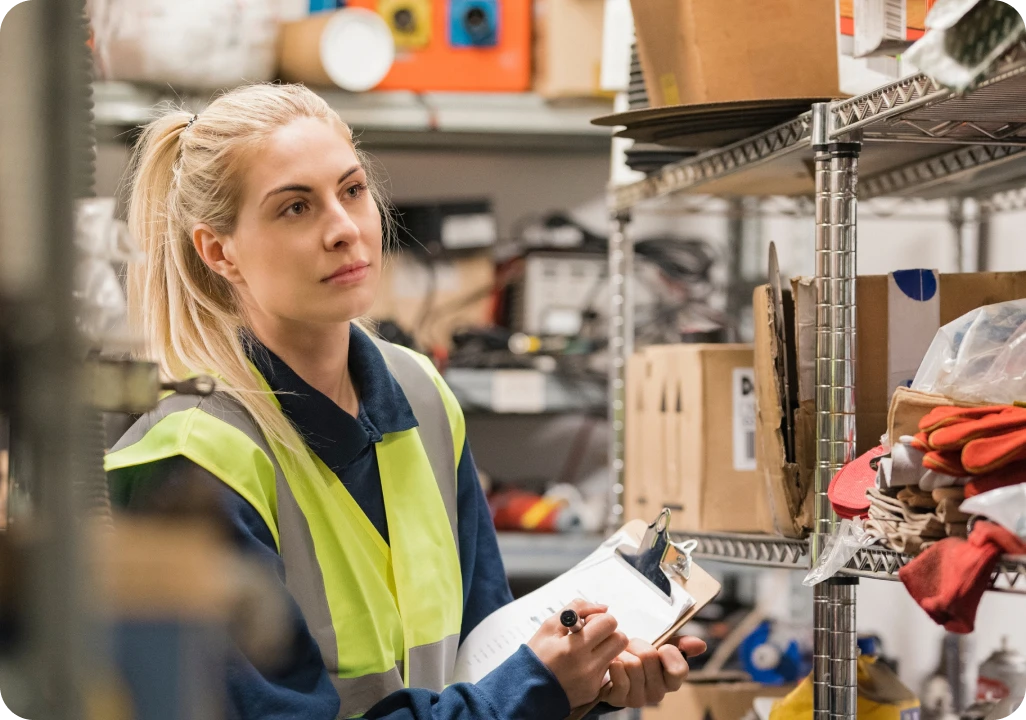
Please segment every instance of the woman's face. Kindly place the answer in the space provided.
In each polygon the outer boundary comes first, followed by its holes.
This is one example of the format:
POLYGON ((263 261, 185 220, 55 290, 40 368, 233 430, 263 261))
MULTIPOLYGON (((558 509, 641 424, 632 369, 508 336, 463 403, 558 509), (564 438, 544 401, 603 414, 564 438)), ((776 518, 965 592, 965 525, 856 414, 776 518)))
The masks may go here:
POLYGON ((368 188, 368 178, 351 145, 339 128, 325 121, 304 117, 278 129, 251 155, 244 180, 243 194, 235 231, 222 243, 224 256, 234 268, 234 276, 226 275, 238 288, 249 311, 279 322, 334 323, 349 321, 368 312, 376 296, 382 260, 382 227, 380 214, 368 188))

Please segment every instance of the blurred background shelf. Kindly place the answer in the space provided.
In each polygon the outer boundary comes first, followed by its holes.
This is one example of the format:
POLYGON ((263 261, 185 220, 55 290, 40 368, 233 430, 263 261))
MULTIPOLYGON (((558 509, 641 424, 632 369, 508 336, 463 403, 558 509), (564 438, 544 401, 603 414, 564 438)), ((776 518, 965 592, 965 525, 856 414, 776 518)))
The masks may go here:
POLYGON ((506 532, 499 532, 498 537, 499 547, 507 575, 511 580, 554 577, 567 571, 590 554, 604 540, 603 536, 592 534, 541 534, 506 532))
MULTIPOLYGON (((421 93, 395 91, 358 94, 335 90, 319 90, 321 94, 354 129, 362 142, 375 147, 402 148, 444 148, 498 150, 535 150, 581 152, 609 152, 610 130, 590 124, 592 117, 611 111, 611 103, 599 100, 553 104, 532 93, 421 93)), ((154 108, 174 104, 199 113, 212 95, 179 95, 166 88, 121 82, 98 82, 93 84, 96 124, 103 131, 116 136, 147 122, 154 117, 154 108)))
POLYGON ((464 368, 450 368, 444 377, 465 411, 507 414, 578 413, 605 414, 607 398, 605 383, 589 377, 575 377, 532 370, 507 370, 464 368))

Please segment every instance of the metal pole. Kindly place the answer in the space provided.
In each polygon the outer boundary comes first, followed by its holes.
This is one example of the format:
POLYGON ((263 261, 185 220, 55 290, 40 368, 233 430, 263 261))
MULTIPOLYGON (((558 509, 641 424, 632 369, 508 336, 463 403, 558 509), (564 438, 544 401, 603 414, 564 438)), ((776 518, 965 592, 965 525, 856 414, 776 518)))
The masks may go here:
POLYGON ((949 201, 949 210, 948 217, 952 230, 955 248, 956 262, 956 272, 965 272, 965 255, 966 225, 965 202, 965 198, 951 198, 949 201))
POLYGON ((990 267, 990 249, 992 208, 988 203, 978 202, 977 219, 977 223, 976 272, 982 272, 987 271, 990 267))
POLYGON ((20 518, 28 540, 17 551, 25 553, 24 634, 18 649, 3 648, 20 654, 4 694, 13 711, 26 717, 76 720, 83 715, 81 691, 92 664, 87 657, 81 587, 84 578, 77 497, 74 490, 81 468, 82 434, 77 430, 82 413, 80 382, 82 351, 75 326, 71 291, 75 256, 73 241, 73 200, 89 192, 92 181, 92 147, 85 18, 83 0, 40 0, 15 6, 4 20, 0 88, 5 103, 0 118, 0 195, 4 200, 0 221, 0 361, 8 384, 0 402, 10 417, 13 439, 28 472, 32 504, 29 514, 20 518))
POLYGON ((626 227, 630 219, 628 213, 617 213, 613 216, 609 244, 609 270, 611 299, 609 337, 609 416, 612 438, 609 457, 611 481, 608 521, 609 528, 618 528, 622 523, 624 514, 623 499, 625 472, 625 381, 626 363, 633 351, 634 334, 633 279, 633 244, 627 235, 626 227))
MULTIPOLYGON (((831 479, 855 454, 855 286, 856 264, 857 169, 861 145, 858 136, 839 139, 833 137, 829 104, 814 105, 812 135, 815 152, 816 263, 817 328, 816 335, 816 422, 815 517, 811 547, 812 563, 817 562, 827 536, 834 531, 837 521, 826 493, 831 479)), ((814 596, 814 719, 821 720, 855 719, 857 688, 855 677, 857 650, 855 630, 855 582, 847 578, 838 578, 819 585, 814 596)))
MULTIPOLYGON (((732 325, 730 339, 734 342, 739 342, 740 318, 741 309, 745 304, 742 285, 742 261, 745 236, 745 223, 746 205, 743 197, 729 199, 727 214, 727 268, 726 313, 732 325)), ((750 305, 751 299, 750 294, 747 300, 750 305)))

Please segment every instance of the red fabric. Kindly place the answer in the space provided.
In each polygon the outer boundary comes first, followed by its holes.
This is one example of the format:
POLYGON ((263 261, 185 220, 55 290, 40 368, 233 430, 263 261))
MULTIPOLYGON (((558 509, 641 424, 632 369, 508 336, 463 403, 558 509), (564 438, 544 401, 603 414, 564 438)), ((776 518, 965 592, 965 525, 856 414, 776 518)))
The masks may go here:
POLYGON ((929 443, 932 448, 939 450, 950 450, 964 447, 971 441, 980 438, 1006 434, 1026 427, 1026 408, 1006 406, 1000 412, 990 414, 984 417, 939 428, 929 434, 929 443))
POLYGON ((882 446, 877 446, 844 466, 832 479, 828 489, 828 497, 836 513, 842 518, 853 519, 857 516, 867 517, 870 502, 865 492, 876 484, 877 470, 873 461, 886 454, 887 450, 882 446))
POLYGON ((928 434, 925 432, 919 432, 913 436, 910 445, 917 450, 924 453, 931 451, 928 440, 928 434))
POLYGON ((983 475, 1020 460, 1026 459, 1026 429, 1019 429, 1001 434, 975 439, 966 444, 961 453, 962 463, 968 472, 975 475, 983 475))
POLYGON ((960 450, 947 451, 934 450, 925 454, 923 458, 923 466, 928 469, 947 475, 955 477, 964 477, 969 474, 966 470, 962 463, 960 450))
POLYGON ((997 471, 976 477, 969 481, 965 488, 965 497, 972 497, 994 489, 1026 482, 1026 463, 1018 462, 1006 466, 997 471))
POLYGON ((936 407, 919 420, 919 429, 924 432, 929 433, 940 428, 981 418, 1000 412, 1010 406, 993 405, 974 408, 963 408, 951 406, 936 407))
POLYGON ((933 620, 951 632, 967 634, 973 631, 976 613, 982 595, 989 585, 995 565, 1002 554, 1026 554, 1026 545, 1016 535, 997 524, 981 521, 976 524, 968 540, 950 537, 937 542, 899 571, 899 577, 911 595, 933 620))

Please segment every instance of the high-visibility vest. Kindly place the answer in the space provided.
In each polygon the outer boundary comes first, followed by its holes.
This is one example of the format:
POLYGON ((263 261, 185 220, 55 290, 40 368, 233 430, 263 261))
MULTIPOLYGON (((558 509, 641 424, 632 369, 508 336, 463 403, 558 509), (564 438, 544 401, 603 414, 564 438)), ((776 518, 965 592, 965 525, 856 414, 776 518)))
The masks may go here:
POLYGON ((182 455, 218 477, 250 503, 267 523, 284 563, 286 587, 298 603, 340 697, 342 718, 357 717, 388 695, 405 687, 441 690, 451 682, 461 628, 463 599, 456 515, 456 473, 465 437, 464 417, 456 400, 428 359, 388 343, 375 341, 413 410, 419 426, 407 431, 387 434, 375 445, 389 531, 388 545, 334 473, 305 445, 295 452, 264 436, 250 414, 227 394, 217 393, 205 398, 172 394, 134 424, 105 458, 108 472, 182 455))

